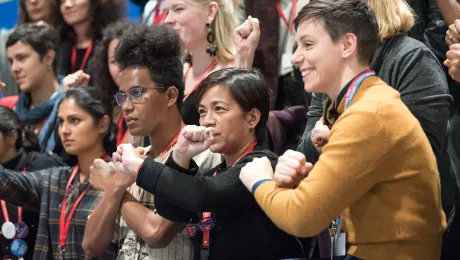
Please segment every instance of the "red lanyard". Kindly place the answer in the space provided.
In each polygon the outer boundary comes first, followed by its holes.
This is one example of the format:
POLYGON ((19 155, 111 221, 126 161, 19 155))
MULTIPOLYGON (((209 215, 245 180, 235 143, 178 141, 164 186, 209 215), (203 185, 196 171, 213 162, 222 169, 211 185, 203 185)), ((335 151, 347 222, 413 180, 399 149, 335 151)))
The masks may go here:
POLYGON ((118 121, 117 128, 117 146, 119 146, 121 144, 125 143, 129 134, 129 133, 128 129, 123 135, 123 125, 124 119, 123 114, 118 121))
MULTIPOLYGON (((210 228, 202 228, 204 229, 203 233, 202 244, 203 247, 209 247, 210 237, 210 228)), ((246 155, 254 150, 255 146, 257 145, 257 141, 253 141, 248 147, 242 154, 235 162, 232 166, 233 168, 239 160, 246 155)), ((203 212, 202 215, 202 223, 206 223, 211 216, 211 212, 203 212)), ((217 170, 213 175, 214 177, 217 173, 217 170)))
MULTIPOLYGON (((93 41, 91 41, 90 44, 86 50, 85 53, 84 57, 80 65, 80 70, 83 70, 88 60, 93 48, 93 41)), ((71 73, 77 72, 76 71, 76 59, 77 51, 75 46, 74 45, 72 49, 71 60, 71 73)))
MULTIPOLYGON (((210 72, 214 69, 217 64, 216 60, 215 62, 214 60, 208 68, 207 71, 203 74, 199 80, 188 94, 183 98, 183 102, 185 102, 188 97, 197 89, 199 85, 210 72)), ((188 67, 184 75, 184 83, 186 79, 189 71, 191 67, 192 66, 188 67)))
POLYGON ((278 13, 280 17, 283 21, 288 29, 293 35, 294 31, 294 22, 296 14, 296 10, 297 0, 292 0, 291 15, 290 13, 289 23, 287 20, 281 8, 280 1, 281 0, 277 0, 276 4, 278 13))
MULTIPOLYGON (((60 249, 62 250, 64 249, 66 240, 70 226, 72 218, 75 212, 77 207, 86 193, 90 187, 89 182, 85 189, 78 197, 74 203, 67 217, 67 222, 65 217, 66 213, 67 205, 67 196, 68 190, 76 176, 79 171, 79 167, 77 164, 73 169, 65 190, 64 198, 61 205, 60 222, 60 249)), ((103 159, 107 162, 108 157, 106 154, 103 159)))
MULTIPOLYGON (((6 203, 4 200, 0 200, 1 205, 2 209, 3 217, 4 215, 5 222, 10 222, 9 216, 6 203)), ((23 221, 22 214, 22 207, 18 207, 18 222, 22 222, 23 221)), ((22 171, 23 172, 25 173, 26 171, 26 167, 24 167, 22 171)))
POLYGON ((162 157, 166 154, 171 147, 176 144, 182 130, 184 128, 182 127, 178 134, 175 136, 173 140, 169 143, 167 147, 159 156, 160 161, 162 161, 162 157))
POLYGON ((167 15, 167 12, 164 10, 160 15, 160 11, 161 1, 163 0, 158 0, 154 10, 154 16, 152 20, 152 24, 157 25, 163 24, 165 19, 167 15))

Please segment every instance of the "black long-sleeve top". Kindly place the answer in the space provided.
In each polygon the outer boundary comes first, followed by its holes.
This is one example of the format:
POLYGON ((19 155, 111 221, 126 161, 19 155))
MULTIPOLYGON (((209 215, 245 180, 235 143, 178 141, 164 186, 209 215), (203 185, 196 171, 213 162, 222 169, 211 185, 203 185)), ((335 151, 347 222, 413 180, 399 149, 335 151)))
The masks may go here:
MULTIPOLYGON (((158 163, 149 158, 145 160, 138 174, 137 181, 138 186, 154 194, 156 209, 160 215, 172 221, 187 223, 198 223, 203 212, 211 212, 217 225, 211 230, 210 238, 209 259, 277 259, 302 257, 303 253, 300 245, 296 238, 289 235, 277 228, 259 207, 251 193, 244 186, 239 179, 240 169, 253 159, 266 156, 271 162, 274 168, 278 160, 276 155, 258 145, 253 152, 249 153, 238 161, 234 167, 226 168, 225 163, 223 163, 212 170, 204 173, 198 171, 196 164, 192 161, 189 169, 184 169, 175 163, 171 155, 165 164, 158 163)), ((200 247, 202 240, 202 234, 200 230, 192 239, 195 247, 195 259, 200 259, 200 247)))

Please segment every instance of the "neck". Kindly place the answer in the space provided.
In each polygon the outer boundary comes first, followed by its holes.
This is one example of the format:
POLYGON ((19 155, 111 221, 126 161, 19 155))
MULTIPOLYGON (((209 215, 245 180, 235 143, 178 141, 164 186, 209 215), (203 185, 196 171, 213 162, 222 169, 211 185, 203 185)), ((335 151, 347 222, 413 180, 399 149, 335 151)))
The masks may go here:
POLYGON ((226 166, 226 167, 230 167, 234 165, 237 161, 239 157, 243 154, 252 142, 256 141, 255 137, 253 136, 250 137, 252 138, 247 139, 237 150, 235 153, 229 154, 224 154, 223 156, 225 160, 226 166))
POLYGON ((76 35, 76 40, 75 44, 76 48, 83 49, 87 48, 90 44, 91 42, 90 23, 91 22, 87 21, 73 27, 74 31, 76 35))
POLYGON ((362 72, 369 69, 369 65, 362 65, 358 64, 354 66, 348 66, 342 71, 341 76, 337 77, 336 81, 334 83, 332 88, 327 93, 332 100, 337 101, 338 96, 342 90, 346 85, 348 83, 354 78, 362 72))
POLYGON ((150 142, 151 146, 150 155, 151 158, 155 158, 162 153, 181 130, 184 124, 180 115, 179 111, 178 111, 172 115, 165 116, 165 121, 159 124, 162 125, 149 135, 150 142))
POLYGON ((9 147, 11 148, 7 150, 1 155, 0 156, 0 165, 1 165, 9 161, 15 156, 17 152, 14 146, 13 147, 9 147))
POLYGON ((31 99, 31 103, 30 107, 31 109, 38 106, 47 101, 48 101, 55 91, 56 92, 59 88, 59 84, 54 74, 55 73, 49 73, 43 80, 42 86, 31 92, 30 93, 31 99))
POLYGON ((89 175, 90 171, 90 168, 93 163, 95 159, 102 158, 105 154, 106 156, 106 152, 101 142, 101 144, 96 146, 89 150, 81 153, 82 154, 77 155, 78 159, 78 164, 80 172, 80 180, 82 181, 86 179, 89 175))
POLYGON ((189 50, 192 56, 193 72, 193 76, 196 77, 201 77, 207 70, 214 60, 216 60, 216 57, 212 57, 207 53, 206 52, 206 43, 204 42, 202 43, 197 45, 190 49, 189 50))

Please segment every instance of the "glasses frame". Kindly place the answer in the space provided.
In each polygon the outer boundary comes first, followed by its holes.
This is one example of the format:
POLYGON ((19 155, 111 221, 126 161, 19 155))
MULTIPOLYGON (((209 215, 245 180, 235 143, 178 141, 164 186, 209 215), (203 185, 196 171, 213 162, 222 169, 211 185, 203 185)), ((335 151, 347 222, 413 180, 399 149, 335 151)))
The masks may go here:
POLYGON ((136 87, 131 88, 126 92, 119 92, 117 93, 113 96, 118 106, 122 107, 125 102, 129 99, 129 101, 133 104, 138 104, 141 102, 143 94, 145 93, 145 90, 154 89, 166 89, 163 87, 148 87, 138 86, 136 87), (140 94, 132 94, 132 92, 137 91, 139 91, 140 89, 140 94), (122 97, 124 97, 123 98, 122 102, 118 99, 122 97), (140 96, 135 96, 138 95, 140 96))

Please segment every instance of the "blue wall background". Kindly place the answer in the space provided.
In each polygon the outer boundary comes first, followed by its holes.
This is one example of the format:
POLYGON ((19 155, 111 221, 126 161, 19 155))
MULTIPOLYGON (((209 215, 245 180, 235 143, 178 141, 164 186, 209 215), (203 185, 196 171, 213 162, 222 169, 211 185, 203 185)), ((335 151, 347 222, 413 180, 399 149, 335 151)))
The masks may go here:
MULTIPOLYGON (((18 15, 19 9, 19 0, 0 0, 0 28, 12 28, 16 23, 18 15)), ((128 8, 127 17, 134 20, 140 21, 140 8, 130 2, 129 1, 128 8)))

